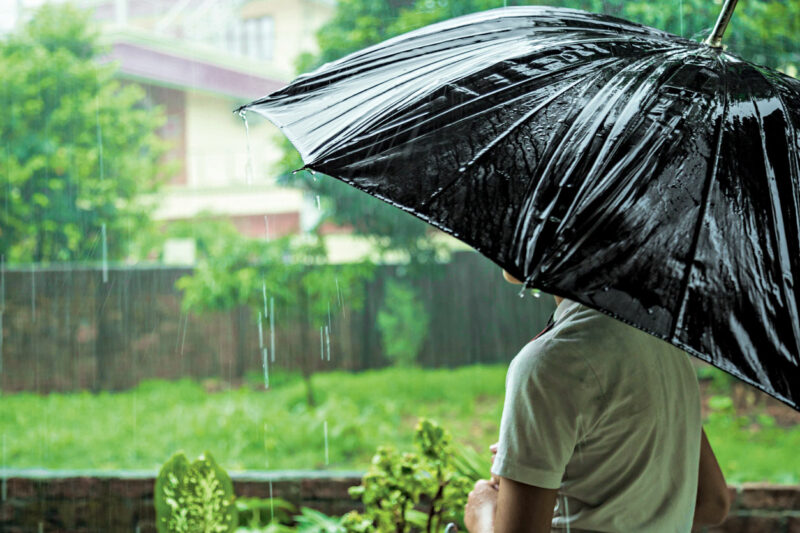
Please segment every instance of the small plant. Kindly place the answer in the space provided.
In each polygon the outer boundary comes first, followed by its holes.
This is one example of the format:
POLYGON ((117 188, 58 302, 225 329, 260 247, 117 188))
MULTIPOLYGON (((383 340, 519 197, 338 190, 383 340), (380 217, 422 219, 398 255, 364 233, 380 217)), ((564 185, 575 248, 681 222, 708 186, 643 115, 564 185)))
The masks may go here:
POLYGON ((390 447, 381 447, 373 458, 371 467, 364 477, 360 486, 351 488, 350 493, 353 497, 360 498, 365 507, 364 513, 351 512, 343 517, 342 524, 349 533, 361 533, 376 531, 404 533, 420 531, 428 533, 441 530, 446 522, 459 520, 469 492, 473 482, 466 476, 460 473, 454 462, 450 435, 435 422, 422 418, 416 428, 415 443, 420 453, 400 453, 390 447))
POLYGON ((383 304, 377 315, 377 324, 380 331, 385 353, 387 357, 400 366, 409 366, 414 364, 427 335, 429 326, 430 318, 424 304, 420 301, 412 287, 389 279, 387 283, 384 296, 383 304))
POLYGON ((292 523, 292 518, 297 509, 289 502, 280 498, 236 498, 236 504, 239 528, 236 531, 261 531, 272 525, 274 530, 279 526, 292 523))
POLYGON ((234 531, 237 523, 237 517, 232 482, 225 470, 218 466, 211 455, 207 452, 190 464, 183 452, 178 452, 163 465, 156 480, 155 491, 156 525, 159 533, 226 533, 234 531))

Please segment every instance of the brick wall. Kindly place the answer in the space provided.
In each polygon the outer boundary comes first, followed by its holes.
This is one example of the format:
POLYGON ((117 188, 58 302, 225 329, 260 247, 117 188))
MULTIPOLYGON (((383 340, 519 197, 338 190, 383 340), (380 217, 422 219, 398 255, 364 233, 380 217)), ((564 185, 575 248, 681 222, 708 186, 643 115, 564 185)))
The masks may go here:
MULTIPOLYGON (((8 473, 3 479, 2 498, 0 502, 0 530, 4 533, 73 532, 128 532, 149 533, 155 531, 155 514, 153 504, 154 475, 150 473, 117 473, 105 474, 33 471, 8 473)), ((360 474, 356 472, 279 472, 275 473, 248 473, 233 475, 236 496, 268 498, 271 484, 273 496, 285 499, 299 506, 311 507, 330 515, 340 515, 357 507, 347 492, 348 487, 360 484, 360 474)), ((729 517, 723 525, 705 530, 709 533, 800 533, 800 486, 778 486, 762 484, 747 484, 730 488, 733 503, 729 517)))
MULTIPOLYGON (((12 473, 2 481, 3 487, 0 503, 0 532, 5 533, 68 533, 110 533, 123 532, 152 533, 156 532, 153 493, 155 478, 153 473, 120 472, 111 474, 54 472, 38 472, 12 473)), ((250 473, 233 475, 235 494, 239 497, 269 498, 271 481, 273 497, 287 500, 298 506, 310 507, 330 515, 340 515, 358 507, 348 494, 347 489, 360 483, 360 472, 327 473, 313 472, 289 472, 285 473, 250 473)))

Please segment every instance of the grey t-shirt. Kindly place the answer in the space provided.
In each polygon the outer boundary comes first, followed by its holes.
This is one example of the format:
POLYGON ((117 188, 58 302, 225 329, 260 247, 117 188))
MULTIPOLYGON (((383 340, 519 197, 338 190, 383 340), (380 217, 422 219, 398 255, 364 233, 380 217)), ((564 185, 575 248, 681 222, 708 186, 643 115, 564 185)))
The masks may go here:
POLYGON ((690 532, 696 498, 701 428, 699 388, 688 354, 665 342, 578 303, 565 300, 557 307, 554 327, 524 347, 509 366, 498 450, 492 470, 494 474, 530 485, 560 490, 553 521, 553 530, 590 531, 615 532, 690 532))

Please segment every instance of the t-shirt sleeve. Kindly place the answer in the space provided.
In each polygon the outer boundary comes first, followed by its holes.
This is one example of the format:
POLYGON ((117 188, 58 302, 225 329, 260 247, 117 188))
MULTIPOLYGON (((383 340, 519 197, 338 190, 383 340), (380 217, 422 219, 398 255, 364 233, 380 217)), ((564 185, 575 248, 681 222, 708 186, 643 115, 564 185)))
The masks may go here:
POLYGON ((586 362, 579 356, 546 339, 539 339, 528 344, 512 361, 507 375, 505 401, 502 415, 498 450, 492 469, 493 474, 526 484, 549 489, 559 488, 567 464, 584 431, 588 405, 584 405, 597 389, 597 382, 586 362))

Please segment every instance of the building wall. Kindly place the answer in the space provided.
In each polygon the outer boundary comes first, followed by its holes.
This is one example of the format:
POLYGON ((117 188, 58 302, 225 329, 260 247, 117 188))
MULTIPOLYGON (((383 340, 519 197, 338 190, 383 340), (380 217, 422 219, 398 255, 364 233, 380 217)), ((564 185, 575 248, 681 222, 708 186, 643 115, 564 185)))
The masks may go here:
POLYGON ((240 104, 227 98, 192 91, 186 93, 186 152, 188 172, 187 186, 195 188, 217 187, 234 184, 261 184, 274 183, 274 168, 281 154, 276 141, 280 131, 268 122, 252 115, 248 116, 250 153, 248 157, 248 137, 243 120, 232 111, 240 104), (252 176, 247 176, 252 169, 252 176))
POLYGON ((285 72, 291 76, 297 74, 295 67, 296 58, 303 52, 316 52, 318 48, 316 44, 315 31, 333 16, 335 9, 333 2, 326 2, 318 0, 304 0, 288 2, 284 0, 255 0, 244 5, 240 14, 244 19, 271 16, 274 21, 275 43, 272 63, 275 69, 285 72))

